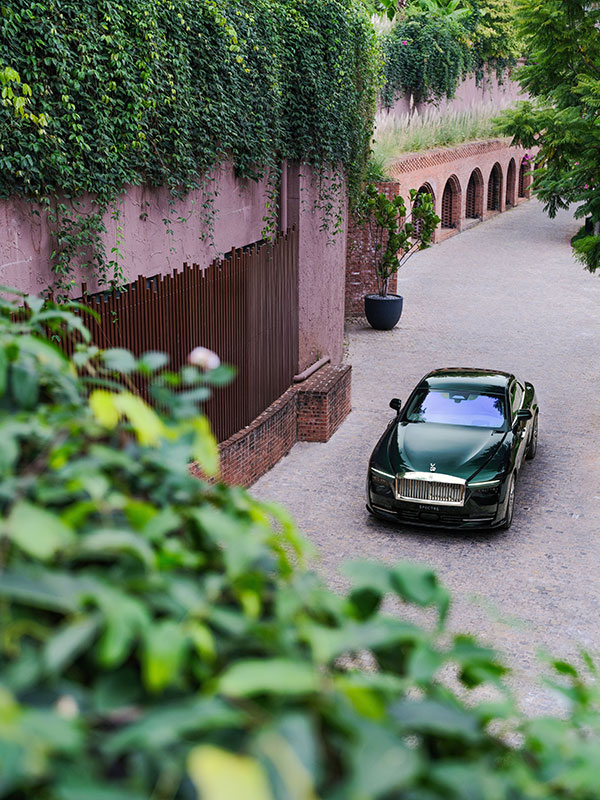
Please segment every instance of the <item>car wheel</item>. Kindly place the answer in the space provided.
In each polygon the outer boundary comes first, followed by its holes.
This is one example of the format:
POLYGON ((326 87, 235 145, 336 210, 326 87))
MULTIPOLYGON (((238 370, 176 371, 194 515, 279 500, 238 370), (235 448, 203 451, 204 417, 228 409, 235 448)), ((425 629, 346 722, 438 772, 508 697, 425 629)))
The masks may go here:
POLYGON ((512 522, 514 510, 515 488, 515 476, 514 472, 510 479, 510 482, 507 490, 508 492, 508 497, 506 515, 501 527, 502 529, 506 529, 510 528, 512 522))
POLYGON ((534 460, 537 451, 538 435, 538 414, 536 413, 533 424, 532 432, 526 453, 526 460, 534 460))

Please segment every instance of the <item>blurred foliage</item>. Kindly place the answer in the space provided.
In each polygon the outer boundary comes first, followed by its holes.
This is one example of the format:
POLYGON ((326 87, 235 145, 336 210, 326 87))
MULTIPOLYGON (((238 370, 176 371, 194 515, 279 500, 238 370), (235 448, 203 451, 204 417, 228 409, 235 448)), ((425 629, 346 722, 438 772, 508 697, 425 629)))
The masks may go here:
MULTIPOLYGON (((180 0, 140 0, 124 4, 116 0, 14 0, 0 7, 0 78, 4 100, 10 90, 21 96, 13 81, 4 84, 4 63, 32 92, 28 112, 47 122, 43 127, 15 117, 12 104, 0 103, 0 198, 18 195, 40 203, 49 215, 57 238, 53 261, 58 287, 68 292, 75 266, 86 265, 106 282, 121 282, 120 260, 104 253, 105 216, 111 212, 119 219, 118 196, 130 185, 168 186, 173 202, 195 188, 205 191, 205 201, 198 210, 205 236, 211 234, 214 217, 212 170, 230 159, 240 177, 256 180, 267 175, 272 197, 266 217, 277 217, 277 188, 282 160, 298 161, 337 176, 334 190, 331 182, 321 181, 323 210, 344 208, 342 172, 352 200, 359 189, 368 156, 380 66, 374 33, 361 0, 180 0)), ((165 218, 166 234, 175 221, 165 218)), ((177 217, 172 207, 164 217, 177 217)))
POLYGON ((516 73, 523 91, 528 93, 531 99, 519 103, 515 109, 505 112, 499 123, 500 130, 527 148, 540 148, 535 156, 532 190, 544 202, 546 211, 554 218, 558 210, 577 203, 576 218, 589 217, 592 232, 574 239, 575 254, 588 270, 593 272, 600 267, 600 180, 598 154, 600 150, 600 6, 580 0, 550 0, 541 4, 528 0, 521 0, 519 7, 519 21, 529 56, 528 62, 516 73))
POLYGON ((349 588, 343 596, 332 593, 302 564, 310 552, 283 508, 255 501, 247 492, 191 477, 188 464, 195 459, 207 475, 216 469, 216 446, 205 419, 194 410, 210 388, 230 378, 226 368, 208 372, 187 366, 179 375, 165 372, 165 357, 152 352, 137 358, 122 350, 100 352, 84 343, 87 337, 73 309, 55 308, 31 296, 22 310, 0 299, 0 506, 0 797, 12 800, 393 800, 597 799, 600 740, 599 690, 562 660, 553 665, 572 710, 562 718, 521 719, 504 686, 505 669, 494 652, 469 636, 452 635, 444 628, 450 598, 429 567, 356 562, 345 567, 349 588), (429 624, 418 625, 383 611, 384 600, 424 607, 429 624), (148 378, 151 406, 113 380, 139 371, 148 378), (84 341, 68 360, 53 339, 71 334, 84 341), (486 685, 485 699, 471 690, 486 685))

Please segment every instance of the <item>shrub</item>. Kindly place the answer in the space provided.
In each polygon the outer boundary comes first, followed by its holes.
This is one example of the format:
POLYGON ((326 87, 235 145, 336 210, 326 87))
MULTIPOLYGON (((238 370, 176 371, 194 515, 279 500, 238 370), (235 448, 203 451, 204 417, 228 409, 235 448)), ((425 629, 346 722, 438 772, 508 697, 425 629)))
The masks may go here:
POLYGON ((345 568, 351 587, 344 596, 331 593, 302 563, 308 550, 285 511, 256 501, 244 491, 198 480, 189 474, 189 461, 198 460, 207 474, 215 470, 215 445, 204 417, 194 414, 194 405, 228 375, 224 369, 206 373, 189 366, 178 375, 164 373, 165 357, 152 352, 137 359, 123 350, 101 352, 82 346, 68 360, 46 336, 81 328, 80 318, 31 298, 24 312, 0 301, 0 500, 3 516, 0 544, 0 798, 47 800, 224 800, 296 800, 314 798, 433 800, 444 798, 598 798, 597 768, 600 746, 597 695, 567 663, 555 665, 570 683, 566 691, 574 706, 569 718, 520 721, 501 682, 505 671, 494 652, 467 636, 451 636, 443 627, 450 599, 430 569, 414 565, 355 563, 345 568), (386 596, 432 609, 432 625, 422 627, 381 611, 386 596), (111 381, 114 374, 145 374, 155 409, 111 381), (485 682, 497 688, 495 701, 479 702, 468 693, 485 682), (438 677, 450 664, 457 671, 456 691, 438 677))

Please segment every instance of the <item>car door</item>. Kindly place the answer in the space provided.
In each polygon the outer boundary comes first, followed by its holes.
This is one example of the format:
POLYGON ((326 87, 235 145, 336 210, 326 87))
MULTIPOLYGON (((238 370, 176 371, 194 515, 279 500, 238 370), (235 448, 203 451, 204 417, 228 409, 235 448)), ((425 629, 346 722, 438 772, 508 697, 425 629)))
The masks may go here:
MULTIPOLYGON (((521 421, 515 431, 515 441, 514 446, 515 450, 515 454, 514 462, 516 466, 520 467, 524 458, 527 446, 528 436, 528 426, 527 421, 521 421)), ((516 411, 522 408, 525 396, 525 390, 523 385, 519 381, 514 380, 511 385, 509 391, 512 421, 514 424, 516 411)))

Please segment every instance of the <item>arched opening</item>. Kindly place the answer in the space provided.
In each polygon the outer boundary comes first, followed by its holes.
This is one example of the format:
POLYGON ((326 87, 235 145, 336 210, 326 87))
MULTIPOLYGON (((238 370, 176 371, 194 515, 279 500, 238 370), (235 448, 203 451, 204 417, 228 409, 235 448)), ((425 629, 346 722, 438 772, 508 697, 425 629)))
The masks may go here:
POLYGON ((500 205, 502 182, 502 173, 500 165, 496 162, 493 167, 488 182, 487 211, 500 211, 500 205))
POLYGON ((470 176, 466 192, 466 206, 465 215, 467 219, 480 219, 483 215, 483 190, 484 186, 482 174, 479 168, 475 168, 470 176))
POLYGON ((452 174, 445 184, 442 196, 441 209, 441 225, 442 229, 458 228, 460 220, 460 207, 461 195, 460 184, 456 176, 452 174))
POLYGON ((511 158, 507 169, 506 188, 506 199, 505 197, 506 207, 516 205, 515 190, 516 167, 514 158, 511 158))
MULTIPOLYGON (((435 195, 433 189, 429 183, 424 183, 418 190, 413 206, 413 208, 419 206, 419 196, 425 194, 430 194, 434 203, 435 208, 435 195)), ((423 220, 415 220, 415 230, 417 235, 420 235, 423 225, 423 220)))
POLYGON ((525 155, 521 161, 518 178, 518 198, 524 198, 528 196, 527 194, 531 178, 528 174, 530 170, 530 159, 528 155, 525 155))

